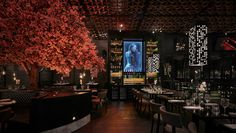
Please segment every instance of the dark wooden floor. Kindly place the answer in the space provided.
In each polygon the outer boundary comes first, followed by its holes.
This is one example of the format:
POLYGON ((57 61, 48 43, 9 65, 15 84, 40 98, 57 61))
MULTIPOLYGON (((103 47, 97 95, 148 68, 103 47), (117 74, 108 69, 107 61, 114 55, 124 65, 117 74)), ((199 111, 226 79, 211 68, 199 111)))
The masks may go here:
POLYGON ((143 117, 140 117, 140 116, 135 110, 131 102, 113 102, 108 105, 107 112, 102 114, 103 115, 99 117, 94 119, 87 125, 83 127, 74 133, 150 133, 151 120, 147 118, 143 117))

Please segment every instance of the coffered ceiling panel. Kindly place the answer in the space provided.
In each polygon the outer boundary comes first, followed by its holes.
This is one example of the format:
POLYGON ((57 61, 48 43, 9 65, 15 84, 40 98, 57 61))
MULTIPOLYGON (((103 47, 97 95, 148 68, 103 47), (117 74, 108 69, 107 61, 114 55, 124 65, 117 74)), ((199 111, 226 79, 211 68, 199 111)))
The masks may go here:
POLYGON ((153 32, 177 32, 186 33, 194 24, 199 23, 203 23, 208 25, 208 32, 229 32, 236 31, 236 0, 80 0, 75 4, 79 5, 79 11, 86 17, 85 22, 86 26, 90 31, 92 37, 96 39, 106 39, 109 30, 132 30, 153 32))

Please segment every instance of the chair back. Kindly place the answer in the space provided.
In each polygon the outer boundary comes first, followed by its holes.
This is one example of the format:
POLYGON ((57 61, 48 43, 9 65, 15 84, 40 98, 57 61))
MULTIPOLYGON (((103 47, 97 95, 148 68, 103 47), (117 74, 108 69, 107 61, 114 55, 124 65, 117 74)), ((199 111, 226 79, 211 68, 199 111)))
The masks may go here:
POLYGON ((211 91, 210 94, 210 101, 212 102, 216 102, 216 103, 220 102, 221 94, 217 91, 211 91))
POLYGON ((153 101, 155 100, 150 100, 150 104, 151 110, 153 114, 156 113, 160 114, 160 107, 163 105, 155 102, 153 101))
POLYGON ((182 124, 182 119, 180 114, 170 112, 166 111, 165 106, 161 106, 160 108, 160 112, 163 122, 172 126, 180 128, 184 127, 183 122, 182 124))
POLYGON ((104 90, 106 89, 103 90, 99 92, 98 93, 98 97, 102 99, 106 99, 108 90, 104 90))
POLYGON ((180 99, 185 97, 185 92, 183 91, 174 91, 174 95, 175 99, 180 99))

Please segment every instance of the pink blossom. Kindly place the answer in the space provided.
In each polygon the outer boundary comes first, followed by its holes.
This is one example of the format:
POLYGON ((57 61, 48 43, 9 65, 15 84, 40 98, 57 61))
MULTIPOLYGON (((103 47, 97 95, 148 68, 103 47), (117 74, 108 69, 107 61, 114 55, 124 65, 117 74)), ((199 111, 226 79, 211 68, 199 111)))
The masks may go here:
POLYGON ((67 0, 30 0, 32 1, 24 0, 19 1, 17 0, 13 0, 9 1, 0 1, 1 10, 0 11, 0 28, 1 30, 0 37, 5 39, 0 41, 0 47, 2 47, 2 51, 0 57, 0 63, 12 63, 17 64, 25 68, 36 64, 40 66, 49 68, 63 74, 68 74, 74 67, 79 69, 90 70, 92 74, 95 78, 99 71, 104 71, 104 60, 97 55, 96 47, 89 36, 89 32, 85 26, 83 21, 85 17, 80 14, 77 6, 68 6, 67 0), (6 6, 1 6, 5 2, 6 6))

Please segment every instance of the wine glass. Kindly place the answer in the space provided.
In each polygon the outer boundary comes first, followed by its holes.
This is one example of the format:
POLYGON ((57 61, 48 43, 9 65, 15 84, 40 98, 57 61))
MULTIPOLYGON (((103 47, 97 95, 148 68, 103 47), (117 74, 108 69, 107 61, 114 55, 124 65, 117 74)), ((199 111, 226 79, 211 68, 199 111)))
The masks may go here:
POLYGON ((207 104, 210 100, 210 95, 209 94, 205 94, 205 100, 207 104))
POLYGON ((199 102, 198 99, 199 101, 197 93, 193 93, 192 96, 192 101, 194 106, 199 106, 199 102))
POLYGON ((185 102, 186 102, 186 106, 190 106, 191 104, 191 100, 190 99, 186 99, 185 102))
POLYGON ((220 109, 218 103, 217 105, 213 105, 212 108, 212 113, 213 115, 218 116, 220 113, 220 109))
POLYGON ((225 98, 222 98, 220 102, 221 102, 221 106, 223 106, 224 110, 224 114, 221 114, 225 116, 228 115, 226 113, 226 109, 229 105, 229 99, 225 98))

